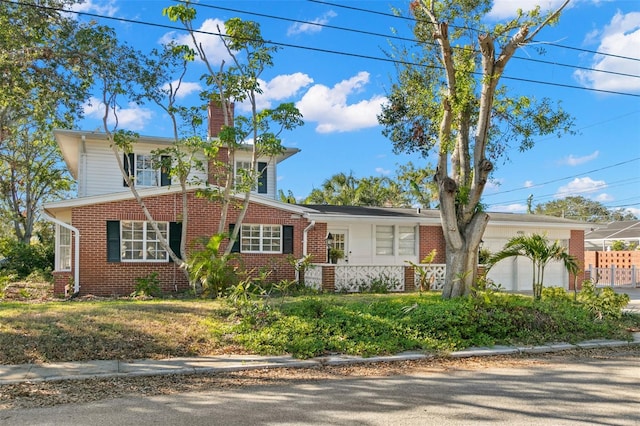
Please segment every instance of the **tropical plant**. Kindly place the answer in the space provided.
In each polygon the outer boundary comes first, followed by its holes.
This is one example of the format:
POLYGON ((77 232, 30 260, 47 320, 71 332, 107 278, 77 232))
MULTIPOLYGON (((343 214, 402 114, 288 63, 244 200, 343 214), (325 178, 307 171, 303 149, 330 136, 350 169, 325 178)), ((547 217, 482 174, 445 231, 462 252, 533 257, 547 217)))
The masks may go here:
POLYGON ((532 148, 536 135, 545 135, 571 130, 572 118, 549 99, 536 100, 530 93, 519 96, 500 84, 508 63, 518 50, 530 44, 543 28, 557 22, 561 11, 570 1, 565 0, 557 11, 547 14, 541 13, 539 7, 527 12, 521 10, 514 19, 491 26, 486 25, 486 14, 491 10, 492 0, 415 0, 410 3, 416 45, 396 48, 388 54, 397 60, 398 77, 378 118, 385 128, 383 133, 392 140, 395 151, 414 153, 426 157, 435 151, 437 160, 434 178, 437 186, 447 257, 446 277, 442 295, 446 298, 469 294, 476 277, 477 251, 490 216, 482 210, 481 197, 493 171, 495 160, 506 154, 512 142, 518 143, 521 150, 532 148))
POLYGON ((204 296, 213 297, 219 297, 223 295, 226 289, 235 285, 238 283, 238 268, 232 261, 238 259, 235 253, 228 254, 221 250, 221 245, 224 239, 228 238, 228 234, 215 234, 207 240, 200 240, 200 243, 205 245, 202 249, 193 251, 186 264, 192 286, 196 294, 200 293, 204 296))
POLYGON ((575 275, 578 270, 578 263, 576 258, 568 253, 566 249, 557 240, 551 243, 545 235, 539 234, 532 234, 530 235, 521 235, 511 238, 505 245, 502 250, 495 253, 489 258, 488 265, 489 269, 502 260, 511 257, 516 257, 520 256, 525 257, 531 260, 533 271, 532 286, 534 297, 537 301, 541 298, 544 279, 544 274, 545 268, 550 261, 562 261, 567 271, 575 275))

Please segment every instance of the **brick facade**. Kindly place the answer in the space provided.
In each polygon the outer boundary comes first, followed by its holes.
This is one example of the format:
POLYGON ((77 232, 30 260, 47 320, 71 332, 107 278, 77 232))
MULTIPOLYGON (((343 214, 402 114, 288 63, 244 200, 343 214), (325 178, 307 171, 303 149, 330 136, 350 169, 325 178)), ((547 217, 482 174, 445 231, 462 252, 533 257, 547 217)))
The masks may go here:
POLYGON ((442 264, 446 263, 446 244, 441 226, 420 226, 419 233, 419 261, 420 261, 430 254, 432 250, 436 249, 436 255, 432 263, 437 264, 442 264))
POLYGON ((583 281, 585 280, 585 266, 583 261, 585 252, 584 234, 584 230, 571 230, 569 244, 569 254, 574 256, 578 260, 579 266, 579 271, 576 278, 573 274, 569 274, 569 289, 574 291, 574 283, 577 283, 578 289, 580 289, 583 281))
MULTIPOLYGON (((153 272, 158 273, 163 292, 168 293, 188 288, 188 281, 183 270, 172 262, 107 262, 107 243, 106 222, 113 220, 146 220, 136 200, 125 200, 72 208, 72 225, 78 228, 80 233, 80 294, 92 294, 101 296, 128 295, 135 289, 136 279, 147 276, 153 272)), ((243 223, 248 224, 269 224, 293 226, 293 256, 301 258, 303 250, 303 230, 308 226, 308 221, 290 211, 283 210, 252 202, 243 223)), ((194 242, 201 237, 207 238, 216 233, 220 209, 219 205, 197 197, 191 192, 187 198, 190 212, 187 232, 188 250, 194 248, 194 242)), ((243 265, 248 271, 266 268, 271 271, 270 280, 276 282, 283 279, 295 279, 295 271, 287 261, 288 254, 242 254, 243 265)), ((145 198, 145 203, 156 221, 179 221, 182 212, 181 205, 181 194, 177 193, 145 198)), ((315 261, 324 261, 324 240, 327 226, 318 226, 308 232, 308 253, 312 254, 315 261)), ((67 272, 56 272, 54 291, 57 294, 64 294, 64 288, 69 282, 71 274, 67 272)), ((229 225, 237 220, 239 210, 231 208, 225 229, 229 230, 229 225)))

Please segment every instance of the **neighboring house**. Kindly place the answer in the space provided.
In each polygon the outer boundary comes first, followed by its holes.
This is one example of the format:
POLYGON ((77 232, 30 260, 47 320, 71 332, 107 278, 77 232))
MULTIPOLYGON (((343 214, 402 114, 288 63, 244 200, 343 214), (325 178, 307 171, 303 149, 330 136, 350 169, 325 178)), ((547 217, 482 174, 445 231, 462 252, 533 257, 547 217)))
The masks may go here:
POLYGON ((592 224, 591 228, 585 233, 585 251, 610 251, 612 242, 619 241, 624 242, 626 245, 633 244, 640 248, 640 220, 631 220, 629 221, 616 221, 605 224, 592 224))
MULTIPOLYGON (((262 172, 260 183, 251 197, 251 202, 234 250, 239 252, 247 270, 270 269, 272 281, 295 278, 296 271, 287 259, 292 256, 298 259, 310 253, 314 262, 320 264, 322 287, 334 289, 336 268, 356 270, 356 266, 404 268, 404 283, 398 290, 412 290, 414 279, 406 261, 417 263, 434 249, 438 252, 433 264, 445 264, 445 247, 438 210, 431 210, 286 204, 277 200, 277 163, 297 153, 297 149, 287 149, 280 157, 259 159, 259 167, 262 172), (332 246, 341 249, 345 255, 336 265, 327 266, 329 234, 332 246)), ((106 296, 130 294, 135 289, 136 279, 157 272, 164 292, 178 291, 189 287, 185 275, 160 246, 141 209, 124 183, 115 158, 104 133, 62 130, 55 133, 66 163, 78 184, 78 198, 45 204, 44 215, 56 223, 55 293, 74 292, 106 296)), ((181 235, 181 189, 149 164, 149 154, 154 149, 171 143, 170 139, 142 137, 138 142, 131 162, 138 190, 163 233, 177 250, 181 235)), ((578 259, 583 259, 584 231, 589 224, 547 216, 492 213, 484 238, 484 246, 492 251, 500 250, 509 238, 522 233, 546 233, 548 238, 561 240, 578 259)), ((189 226, 186 232, 191 248, 198 237, 210 237, 216 231, 220 214, 219 205, 195 196, 196 187, 189 190, 189 226)), ((499 263, 488 276, 508 290, 531 290, 531 263, 525 259, 516 258, 499 263)), ((545 284, 569 287, 572 282, 560 264, 550 264, 546 271, 545 284)), ((222 117, 213 109, 210 113, 210 133, 214 138, 222 117)), ((249 149, 235 158, 236 168, 246 167, 251 155, 249 149)), ((238 210, 231 209, 225 229, 231 229, 237 221, 238 210)), ((206 170, 197 177, 213 181, 210 172, 206 170)))

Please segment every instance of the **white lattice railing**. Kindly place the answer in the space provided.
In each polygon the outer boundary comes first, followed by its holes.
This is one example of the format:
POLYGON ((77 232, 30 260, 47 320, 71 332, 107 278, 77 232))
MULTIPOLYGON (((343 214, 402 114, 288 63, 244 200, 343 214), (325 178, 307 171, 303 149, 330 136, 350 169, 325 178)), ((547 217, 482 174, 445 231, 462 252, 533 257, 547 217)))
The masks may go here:
POLYGON ((423 265, 418 265, 415 269, 415 285, 418 290, 422 282, 422 271, 424 271, 424 282, 427 286, 423 286, 423 290, 429 288, 432 290, 442 290, 445 280, 446 264, 425 264, 423 265))
POLYGON ((336 265, 335 270, 335 287, 336 291, 349 292, 355 292, 368 291, 374 289, 381 289, 386 288, 387 291, 396 292, 404 291, 404 266, 382 266, 360 265, 336 265))
POLYGON ((305 286, 312 288, 316 290, 321 290, 322 286, 322 267, 319 265, 315 265, 311 264, 305 271, 304 276, 304 280, 305 286))

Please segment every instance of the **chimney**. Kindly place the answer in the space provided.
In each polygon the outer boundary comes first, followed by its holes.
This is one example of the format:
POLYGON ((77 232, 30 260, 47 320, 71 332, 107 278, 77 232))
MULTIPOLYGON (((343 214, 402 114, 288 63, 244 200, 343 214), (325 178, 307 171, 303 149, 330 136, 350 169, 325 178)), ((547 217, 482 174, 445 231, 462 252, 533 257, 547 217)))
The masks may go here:
MULTIPOLYGON (((213 101, 209 103, 208 114, 208 134, 209 138, 217 138, 222 128, 225 124, 224 116, 222 106, 217 103, 213 101)), ((229 117, 228 126, 234 126, 234 104, 230 103, 228 107, 228 113, 229 117)))

